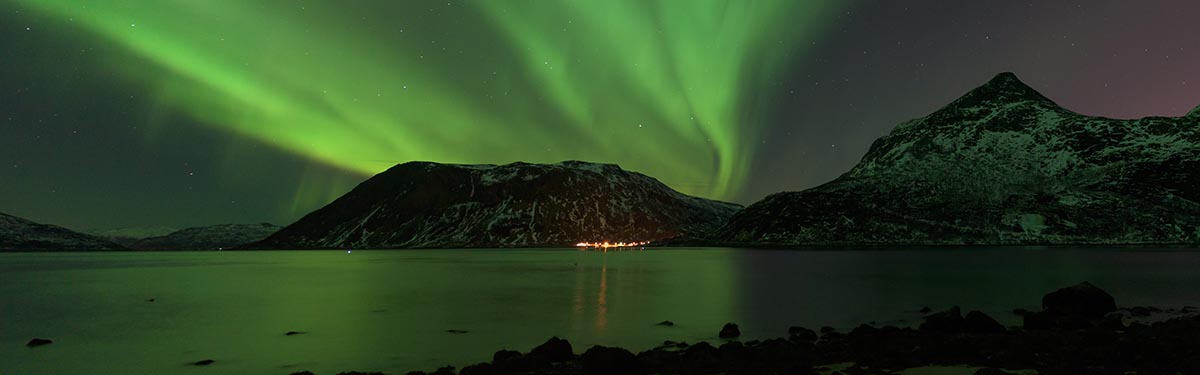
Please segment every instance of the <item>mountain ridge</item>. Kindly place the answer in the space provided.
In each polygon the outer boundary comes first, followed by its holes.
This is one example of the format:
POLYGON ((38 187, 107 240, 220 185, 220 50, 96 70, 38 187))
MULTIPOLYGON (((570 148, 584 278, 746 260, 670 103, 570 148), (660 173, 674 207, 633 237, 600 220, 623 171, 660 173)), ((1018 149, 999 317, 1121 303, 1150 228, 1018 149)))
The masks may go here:
POLYGON ((833 181, 805 191, 775 193, 737 213, 713 237, 719 243, 754 245, 856 244, 995 244, 1200 243, 1200 172, 1200 118, 1194 117, 1151 117, 1129 120, 1085 116, 1065 109, 1024 84, 1011 73, 1003 73, 929 115, 904 122, 887 135, 875 141, 857 165, 833 181))
POLYGON ((262 241, 244 247, 276 249, 341 248, 560 247, 594 241, 631 242, 654 241, 683 236, 699 236, 717 227, 741 206, 685 195, 646 175, 625 170, 616 165, 568 160, 553 164, 535 164, 520 162, 502 165, 478 164, 444 164, 429 162, 410 162, 399 164, 370 178, 330 204, 311 213, 262 241))
POLYGON ((164 235, 144 238, 131 241, 124 246, 141 250, 221 250, 259 241, 279 230, 281 227, 268 223, 256 223, 254 224, 220 224, 186 228, 174 231, 164 235))
POLYGON ((0 213, 0 251, 80 251, 103 250, 127 250, 125 247, 99 237, 81 233, 58 226, 38 223, 8 214, 0 213))

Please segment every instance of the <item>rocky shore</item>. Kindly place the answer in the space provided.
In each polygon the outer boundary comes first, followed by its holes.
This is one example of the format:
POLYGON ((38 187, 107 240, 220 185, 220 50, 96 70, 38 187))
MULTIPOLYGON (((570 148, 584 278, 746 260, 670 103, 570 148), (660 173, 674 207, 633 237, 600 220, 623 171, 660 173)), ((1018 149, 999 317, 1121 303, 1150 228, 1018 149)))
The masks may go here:
MULTIPOLYGON (((1014 310, 1024 318, 1021 327, 1005 327, 981 311, 962 312, 956 307, 936 312, 929 310, 918 328, 862 325, 844 333, 828 327, 815 330, 792 326, 783 337, 765 340, 739 341, 735 323, 720 328, 721 343, 698 342, 693 344, 666 341, 659 347, 637 353, 622 348, 594 346, 578 354, 568 341, 555 337, 525 353, 509 350, 496 351, 492 361, 458 368, 448 366, 431 372, 413 371, 407 375, 612 374, 834 374, 847 375, 920 373, 912 370, 934 366, 958 366, 961 373, 984 375, 1012 374, 1073 375, 1139 374, 1146 375, 1200 374, 1200 311, 1190 307, 1171 311, 1148 307, 1118 308, 1112 295, 1086 282, 1044 295, 1041 311, 1014 310)), ((378 373, 346 372, 338 375, 373 375, 378 373)))

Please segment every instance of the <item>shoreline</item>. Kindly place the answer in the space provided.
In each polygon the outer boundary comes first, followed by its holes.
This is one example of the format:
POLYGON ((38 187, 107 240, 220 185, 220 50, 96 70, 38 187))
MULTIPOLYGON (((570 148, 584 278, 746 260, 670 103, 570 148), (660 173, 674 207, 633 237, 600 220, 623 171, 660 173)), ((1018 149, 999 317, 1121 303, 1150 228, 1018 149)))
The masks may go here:
MULTIPOLYGON (((739 341, 738 327, 731 323, 719 330, 720 341, 689 343, 665 341, 657 347, 638 352, 623 348, 596 345, 577 353, 568 341, 554 337, 524 353, 511 350, 498 350, 491 361, 461 367, 447 366, 431 371, 410 371, 406 375, 629 374, 789 374, 868 375, 917 374, 923 368, 955 369, 958 374, 996 375, 1011 374, 1200 374, 1200 309, 1189 307, 1173 310, 1139 306, 1117 308, 1114 299, 1106 292, 1086 282, 1045 294, 1042 311, 1013 310, 1024 319, 1020 327, 1006 327, 980 311, 961 312, 957 306, 944 311, 923 310, 923 322, 916 328, 862 324, 846 333, 826 326, 817 330, 790 326, 786 336, 763 340, 739 341)), ((380 375, 385 373, 348 371, 338 375, 380 375)), ((292 375, 315 375, 302 370, 292 375)))

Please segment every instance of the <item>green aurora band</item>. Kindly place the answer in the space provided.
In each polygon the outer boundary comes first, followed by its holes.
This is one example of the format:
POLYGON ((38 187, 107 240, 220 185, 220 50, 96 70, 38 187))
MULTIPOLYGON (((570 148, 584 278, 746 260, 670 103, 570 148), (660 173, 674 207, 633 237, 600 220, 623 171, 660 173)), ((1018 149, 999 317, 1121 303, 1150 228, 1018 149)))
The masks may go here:
POLYGON ((153 0, 134 1, 16 0, 107 43, 119 43, 125 53, 107 58, 120 73, 145 87, 160 105, 188 114, 204 123, 349 171, 371 175, 402 161, 421 160, 456 163, 555 162, 570 159, 615 163, 653 176, 686 193, 722 199, 736 196, 767 120, 755 99, 798 60, 838 7, 833 2, 781 0, 707 0, 419 1, 345 2, 153 0))

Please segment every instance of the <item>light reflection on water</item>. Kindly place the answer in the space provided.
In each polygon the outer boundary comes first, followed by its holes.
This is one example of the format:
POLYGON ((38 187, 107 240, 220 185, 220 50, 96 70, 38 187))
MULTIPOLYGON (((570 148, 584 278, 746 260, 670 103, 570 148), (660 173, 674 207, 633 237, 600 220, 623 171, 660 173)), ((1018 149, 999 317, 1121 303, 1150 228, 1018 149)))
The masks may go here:
POLYGON ((666 340, 684 341, 713 340, 724 322, 739 322, 746 339, 781 336, 789 325, 851 327, 860 323, 907 324, 914 322, 922 305, 940 309, 955 304, 988 312, 1003 322, 1016 323, 1009 311, 1015 307, 1035 308, 1046 291, 1087 279, 1111 292, 1122 305, 1200 306, 1200 253, 1181 251, 1117 251, 1054 249, 954 249, 923 251, 784 251, 724 249, 653 249, 644 251, 602 252, 567 250, 430 250, 329 252, 241 252, 0 254, 0 374, 125 373, 179 374, 198 371, 184 364, 209 357, 218 363, 202 371, 226 374, 284 374, 304 370, 326 373, 354 370, 395 373, 485 361, 499 348, 526 350, 554 335, 570 339, 578 352, 593 344, 616 345, 641 350, 666 340), (55 339, 55 344, 30 350, 22 345, 34 336, 55 339), (285 331, 308 331, 306 335, 284 336, 285 331), (656 326, 662 320, 675 321, 675 327, 656 326))

